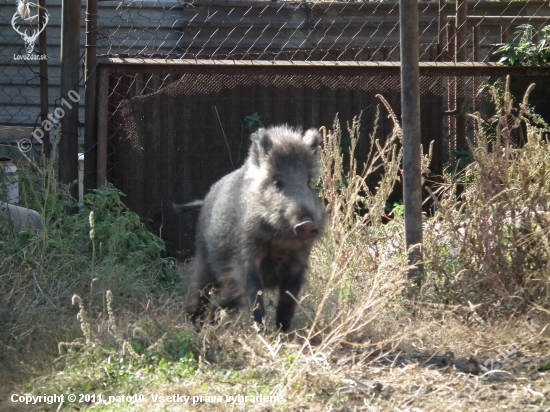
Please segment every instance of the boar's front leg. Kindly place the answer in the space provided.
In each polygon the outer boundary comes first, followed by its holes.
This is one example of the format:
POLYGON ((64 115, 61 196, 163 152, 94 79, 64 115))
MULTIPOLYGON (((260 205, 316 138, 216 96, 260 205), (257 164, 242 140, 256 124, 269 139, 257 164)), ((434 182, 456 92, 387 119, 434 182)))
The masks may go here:
POLYGON ((263 284, 260 277, 259 264, 256 264, 253 259, 249 259, 246 264, 246 291, 248 303, 248 308, 253 310, 254 319, 257 323, 262 324, 266 313, 264 304, 263 293, 263 284))
POLYGON ((281 281, 279 291, 280 292, 276 315, 276 321, 277 327, 281 328, 285 333, 289 329, 296 305, 294 298, 297 299, 303 282, 305 272, 307 267, 297 261, 296 263, 289 265, 284 268, 286 271, 281 281))

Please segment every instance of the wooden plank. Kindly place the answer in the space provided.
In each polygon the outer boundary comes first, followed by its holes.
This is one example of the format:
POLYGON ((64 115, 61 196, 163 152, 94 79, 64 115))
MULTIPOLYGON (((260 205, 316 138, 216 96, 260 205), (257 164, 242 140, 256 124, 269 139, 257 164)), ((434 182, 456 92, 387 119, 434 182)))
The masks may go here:
POLYGON ((473 61, 477 62, 481 61, 481 50, 480 46, 481 38, 481 28, 479 24, 473 26, 473 61))
MULTIPOLYGON (((295 1, 274 2, 272 3, 266 2, 233 0, 229 1, 225 0, 193 0, 184 2, 184 7, 198 7, 202 6, 219 7, 239 7, 248 8, 257 7, 274 9, 293 8, 299 7, 303 2, 295 1)), ((396 7, 396 2, 381 3, 375 2, 360 2, 355 3, 341 2, 307 2, 310 6, 315 8, 331 10, 337 13, 344 11, 373 10, 379 10, 383 13, 396 7)), ((421 1, 420 4, 430 4, 426 1, 421 1)), ((521 4, 526 2, 517 2, 521 4)))
MULTIPOLYGON (((203 33, 201 34, 206 36, 190 41, 183 41, 178 44, 179 50, 185 53, 193 53, 199 55, 204 55, 206 59, 215 58, 215 54, 229 55, 235 53, 246 53, 245 56, 249 53, 253 55, 260 55, 266 52, 295 52, 301 50, 307 53, 317 50, 324 50, 369 47, 369 48, 398 46, 398 40, 384 35, 384 33, 379 33, 381 37, 357 37, 352 41, 345 38, 341 38, 335 33, 330 33, 320 38, 304 37, 299 38, 295 35, 291 41, 282 37, 273 39, 268 36, 264 36, 260 38, 250 38, 242 37, 230 38, 226 37, 220 42, 214 41, 203 33)), ((431 43, 434 38, 434 36, 428 35, 420 39, 423 43, 431 43)))
MULTIPOLYGON (((317 128, 321 126, 320 112, 321 96, 321 92, 319 89, 308 87, 306 90, 306 98, 309 103, 309 110, 306 115, 304 122, 306 128, 313 127, 317 128)), ((331 126, 330 122, 327 126, 331 126)))
POLYGON ((8 142, 15 141, 23 139, 32 139, 31 135, 34 129, 31 127, 6 127, 0 126, 0 142, 8 142))
MULTIPOLYGON (((278 113, 282 104, 278 99, 278 95, 277 95, 280 84, 279 79, 272 79, 267 81, 263 76, 257 78, 260 84, 258 90, 259 93, 257 111, 264 126, 265 127, 280 123, 278 117, 278 113)), ((245 126, 244 135, 246 137, 250 135, 249 131, 245 126)), ((243 117, 252 113, 243 113, 243 117)), ((245 140, 244 144, 248 146, 249 142, 245 140)))
POLYGON ((61 68, 60 98, 71 102, 60 110, 64 110, 64 116, 60 118, 61 136, 58 146, 59 166, 58 174, 60 183, 70 184, 70 193, 74 199, 78 199, 78 184, 73 184, 78 181, 78 146, 79 124, 79 113, 78 109, 80 97, 76 102, 70 98, 71 94, 79 85, 80 70, 81 32, 81 24, 82 6, 74 0, 64 0, 62 13, 63 23, 62 29, 61 68))

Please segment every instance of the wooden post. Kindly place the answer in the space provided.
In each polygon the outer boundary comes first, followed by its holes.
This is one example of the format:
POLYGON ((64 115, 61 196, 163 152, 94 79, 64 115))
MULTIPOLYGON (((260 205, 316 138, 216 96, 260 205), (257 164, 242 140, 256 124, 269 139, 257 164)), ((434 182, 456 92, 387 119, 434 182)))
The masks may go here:
MULTIPOLYGON (((47 121, 49 110, 48 76, 48 63, 46 59, 39 61, 40 81, 40 100, 41 122, 47 121)), ((46 0, 39 0, 39 10, 38 14, 39 22, 39 53, 42 57, 47 55, 47 31, 43 29, 44 18, 46 13, 46 0)), ((48 160, 50 157, 50 148, 49 131, 47 131, 42 127, 41 127, 43 134, 43 152, 48 160)))
POLYGON ((474 49, 473 54, 474 58, 474 62, 481 62, 481 36, 480 23, 478 23, 473 26, 474 49))
POLYGON ((419 72, 419 38, 418 15, 418 0, 400 0, 400 22, 401 86, 401 99, 403 142, 403 190, 405 218, 405 245, 408 255, 408 263, 415 266, 409 272, 408 277, 412 280, 420 281, 422 276, 422 205, 421 158, 420 107, 419 72))
POLYGON ((443 12, 445 5, 445 0, 439 0, 438 3, 438 52, 437 61, 446 61, 444 53, 447 49, 446 45, 444 44, 445 40, 444 32, 445 20, 445 16, 443 12))
POLYGON ((456 49, 456 19, 454 18, 449 20, 447 28, 447 50, 446 61, 454 61, 455 57, 456 49))
POLYGON ((80 23, 81 5, 80 0, 63 0, 62 7, 61 59, 60 90, 60 106, 54 110, 54 116, 60 118, 61 128, 61 137, 59 145, 59 179, 61 183, 71 184, 70 193, 74 199, 78 199, 78 133, 79 121, 78 116, 79 82, 80 38, 80 23))
POLYGON ((462 62, 467 61, 467 40, 468 36, 467 29, 467 0, 457 0, 456 5, 456 55, 455 62, 462 62))
POLYGON ((96 109, 97 103, 97 70, 97 21, 98 17, 97 10, 97 0, 87 0, 86 19, 86 49, 85 72, 85 117, 84 140, 84 194, 97 187, 97 161, 96 157, 97 127, 96 109))
POLYGON ((98 135, 97 140, 97 188, 102 187, 106 184, 107 174, 107 157, 108 131, 109 103, 108 99, 109 95, 109 73, 107 67, 100 67, 99 72, 99 87, 98 102, 102 103, 98 105, 98 127, 97 131, 98 135))
POLYGON ((504 22, 501 26, 501 43, 503 44, 508 43, 508 42, 510 23, 506 22, 504 22))

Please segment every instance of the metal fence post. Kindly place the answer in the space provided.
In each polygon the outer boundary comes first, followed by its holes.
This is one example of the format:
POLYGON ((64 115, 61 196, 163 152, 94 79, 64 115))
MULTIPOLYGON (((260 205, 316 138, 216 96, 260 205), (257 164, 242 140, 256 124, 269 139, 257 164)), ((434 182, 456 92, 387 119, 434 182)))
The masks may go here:
MULTIPOLYGON (((455 109, 456 123, 456 129, 455 146, 456 150, 466 148, 466 119, 463 112, 466 102, 464 98, 466 83, 464 76, 455 77, 456 97, 455 109)), ((457 0, 456 7, 456 51, 455 62, 464 62, 468 60, 467 47, 468 34, 467 27, 467 0, 457 0)))
MULTIPOLYGON (((42 122, 47 120, 49 112, 48 78, 48 61, 45 59, 39 61, 40 81, 40 109, 42 122)), ((47 30, 44 30, 43 23, 44 25, 44 18, 46 11, 46 0, 39 0, 39 54, 42 56, 47 55, 47 30)), ((49 131, 47 131, 42 126, 43 136, 43 152, 48 160, 50 157, 50 148, 49 131)))
POLYGON ((421 176, 421 146, 420 123, 419 58, 418 0, 400 0, 401 81, 401 97, 403 141, 403 189, 405 216, 405 245, 407 249, 409 264, 416 266, 409 271, 409 279, 420 280, 422 273, 421 263, 422 257, 422 199, 421 176))
POLYGON ((109 74, 108 67, 104 66, 99 66, 99 88, 98 99, 102 104, 98 106, 98 121, 97 154, 97 180, 96 184, 98 188, 105 186, 107 177, 108 134, 109 104, 109 74))
POLYGON ((96 105, 97 89, 97 21, 98 17, 97 8, 97 0, 87 0, 86 19, 86 47, 85 70, 85 117, 84 140, 84 194, 96 187, 97 179, 96 173, 97 133, 96 105))
POLYGON ((60 105, 54 112, 55 117, 60 118, 61 128, 61 138, 59 144, 59 179, 61 183, 71 184, 70 191, 72 197, 78 200, 78 131, 79 121, 78 117, 79 83, 80 37, 80 23, 81 5, 80 0, 63 0, 62 11, 61 56, 60 93, 60 105))

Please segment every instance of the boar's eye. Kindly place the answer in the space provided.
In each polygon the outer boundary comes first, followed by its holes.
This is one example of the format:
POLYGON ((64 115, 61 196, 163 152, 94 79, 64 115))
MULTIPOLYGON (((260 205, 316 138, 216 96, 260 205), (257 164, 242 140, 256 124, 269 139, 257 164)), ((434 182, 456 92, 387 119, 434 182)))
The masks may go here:
POLYGON ((285 182, 280 178, 275 178, 273 182, 273 184, 276 188, 280 190, 284 188, 285 186, 285 182))
POLYGON ((308 187, 312 187, 313 182, 311 176, 308 176, 308 178, 307 183, 308 187))

